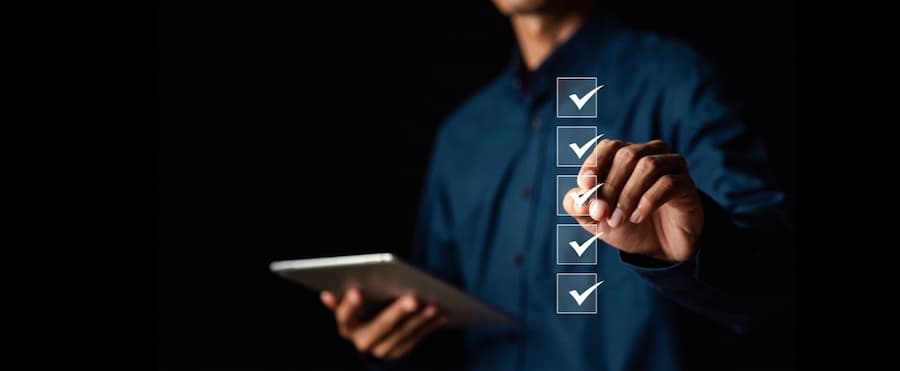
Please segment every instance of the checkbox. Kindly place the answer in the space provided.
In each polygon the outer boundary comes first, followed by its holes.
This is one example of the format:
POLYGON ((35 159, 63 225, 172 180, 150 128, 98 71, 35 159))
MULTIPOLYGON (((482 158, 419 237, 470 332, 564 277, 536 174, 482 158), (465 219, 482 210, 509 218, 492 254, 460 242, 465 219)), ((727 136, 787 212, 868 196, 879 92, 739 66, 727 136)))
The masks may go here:
POLYGON ((598 292, 602 286, 603 281, 597 282, 597 273, 557 273, 557 314, 597 314, 597 298, 598 292))
POLYGON ((584 165, 596 166, 596 157, 594 152, 594 148, 601 139, 603 134, 597 135, 597 126, 557 126, 557 133, 556 148, 557 156, 557 167, 580 167, 584 165))
POLYGON ((557 265, 597 265, 598 243, 598 226, 595 224, 589 226, 590 231, 577 224, 558 224, 556 227, 556 239, 557 265))
MULTIPOLYGON (((557 175, 556 181, 557 205, 556 216, 570 216, 563 207, 564 197, 571 197, 574 201, 579 198, 587 205, 592 199, 596 199, 597 189, 589 190, 582 190, 580 194, 574 192, 568 193, 570 189, 578 187, 578 179, 581 178, 590 177, 594 179, 594 184, 596 184, 597 175, 557 175)), ((583 214, 577 214, 571 216, 589 216, 588 212, 583 214)))
POLYGON ((599 80, 595 77, 557 77, 557 90, 556 94, 557 112, 557 118, 597 118, 597 98, 603 86, 597 84, 599 80))

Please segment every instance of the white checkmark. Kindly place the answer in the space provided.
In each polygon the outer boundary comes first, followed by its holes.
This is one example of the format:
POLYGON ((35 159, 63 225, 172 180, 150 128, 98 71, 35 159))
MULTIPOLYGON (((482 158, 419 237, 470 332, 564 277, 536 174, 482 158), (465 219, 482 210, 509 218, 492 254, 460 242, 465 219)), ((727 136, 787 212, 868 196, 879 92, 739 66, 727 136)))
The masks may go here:
POLYGON ((604 283, 604 280, 596 283, 583 292, 579 294, 576 290, 569 290, 569 295, 573 297, 580 307, 583 303, 592 292, 596 290, 597 287, 604 283))
POLYGON ((578 158, 581 159, 583 155, 587 152, 588 148, 593 145, 596 141, 605 134, 600 134, 586 143, 580 147, 575 143, 570 143, 569 146, 575 153, 578 158))
POLYGON ((568 194, 573 198, 576 205, 579 206, 583 206, 587 201, 596 191, 599 187, 603 185, 603 182, 595 186, 589 190, 581 194, 578 194, 574 192, 568 194))
POLYGON ((569 245, 576 253, 580 258, 586 250, 593 244, 595 240, 601 236, 604 233, 602 232, 598 234, 591 237, 590 239, 579 245, 576 241, 570 241, 569 245))
POLYGON ((578 108, 578 110, 582 109, 585 104, 595 95, 598 90, 605 86, 601 85, 590 91, 582 97, 579 98, 576 94, 571 94, 568 96, 578 108))

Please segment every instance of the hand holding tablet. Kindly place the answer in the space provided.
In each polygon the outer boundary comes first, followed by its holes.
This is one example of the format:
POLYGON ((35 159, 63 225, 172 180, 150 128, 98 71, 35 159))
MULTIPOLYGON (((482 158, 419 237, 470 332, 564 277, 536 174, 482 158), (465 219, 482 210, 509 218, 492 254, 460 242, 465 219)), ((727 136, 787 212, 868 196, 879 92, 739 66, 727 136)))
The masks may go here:
POLYGON ((426 273, 406 264, 390 254, 357 255, 273 262, 270 267, 273 272, 287 279, 322 292, 322 302, 334 312, 340 334, 354 343, 358 350, 382 359, 395 359, 403 356, 428 334, 441 326, 486 325, 511 325, 515 323, 509 316, 426 273))

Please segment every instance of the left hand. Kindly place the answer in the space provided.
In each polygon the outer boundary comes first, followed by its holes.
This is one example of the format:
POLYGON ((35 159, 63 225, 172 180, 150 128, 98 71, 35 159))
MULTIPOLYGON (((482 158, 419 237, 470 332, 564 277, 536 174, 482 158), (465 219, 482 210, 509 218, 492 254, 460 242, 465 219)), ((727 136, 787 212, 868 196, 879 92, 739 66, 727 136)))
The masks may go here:
POLYGON ((689 174, 684 157, 670 151, 664 141, 656 140, 644 143, 627 143, 622 141, 605 139, 597 144, 593 152, 595 166, 583 165, 578 176, 578 188, 573 188, 569 192, 579 194, 594 187, 597 180, 604 183, 597 191, 597 196, 581 206, 576 205, 573 198, 567 194, 563 202, 565 210, 590 232, 595 233, 592 226, 596 224, 601 240, 618 249, 633 254, 640 254, 663 261, 680 262, 689 259, 696 250, 696 242, 703 230, 704 216, 699 194, 689 174), (574 216, 587 214, 591 216, 574 216))

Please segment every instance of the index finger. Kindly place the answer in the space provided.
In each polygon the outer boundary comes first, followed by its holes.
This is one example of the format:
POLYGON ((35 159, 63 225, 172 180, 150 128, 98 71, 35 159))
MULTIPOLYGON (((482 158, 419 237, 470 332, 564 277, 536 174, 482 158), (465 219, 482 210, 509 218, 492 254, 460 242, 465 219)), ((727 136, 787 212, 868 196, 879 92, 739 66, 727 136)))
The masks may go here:
POLYGON ((598 182, 602 182, 608 172, 615 154, 620 149, 629 143, 620 140, 610 139, 603 139, 596 145, 592 155, 596 160, 591 164, 587 162, 581 167, 577 179, 579 187, 583 189, 589 189, 596 185, 598 182), (596 177, 588 176, 581 175, 596 175, 596 177))

